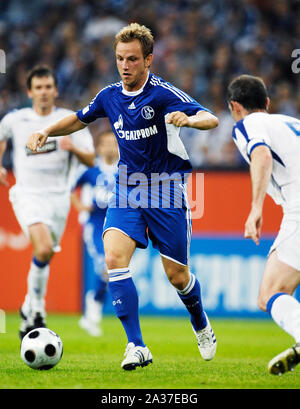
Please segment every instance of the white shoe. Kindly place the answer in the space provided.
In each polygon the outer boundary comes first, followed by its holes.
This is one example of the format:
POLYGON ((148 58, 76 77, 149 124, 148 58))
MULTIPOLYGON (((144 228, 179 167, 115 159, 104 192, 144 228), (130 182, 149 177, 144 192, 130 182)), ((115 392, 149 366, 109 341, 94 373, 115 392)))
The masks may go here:
POLYGON ((100 325, 96 323, 87 319, 86 317, 82 316, 79 321, 79 326, 83 329, 90 335, 96 337, 100 337, 102 334, 102 332, 99 326, 100 325))
POLYGON ((204 329, 197 331, 193 329, 196 336, 200 353, 203 359, 208 361, 214 358, 216 352, 217 344, 216 338, 214 333, 207 316, 205 312, 207 321, 207 325, 204 329))
POLYGON ((121 367, 125 370, 135 370, 137 366, 141 366, 142 367, 146 366, 150 363, 152 363, 152 355, 148 347, 135 346, 134 343, 130 342, 129 344, 128 342, 124 355, 126 357, 121 364, 121 367))

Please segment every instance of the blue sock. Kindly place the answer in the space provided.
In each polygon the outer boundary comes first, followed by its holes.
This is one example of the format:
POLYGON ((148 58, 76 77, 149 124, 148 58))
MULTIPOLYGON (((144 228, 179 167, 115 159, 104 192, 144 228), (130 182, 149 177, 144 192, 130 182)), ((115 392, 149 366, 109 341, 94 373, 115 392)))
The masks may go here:
POLYGON ((203 309, 201 297, 201 290, 199 282, 193 274, 191 274, 190 281, 188 285, 185 289, 181 291, 177 290, 177 292, 180 298, 185 305, 191 316, 191 322, 195 331, 201 330, 206 327, 207 323, 206 317, 203 309))
POLYGON ((271 311, 273 303, 278 297, 282 295, 286 295, 288 293, 282 292, 278 292, 280 293, 276 293, 272 296, 270 298, 267 304, 266 308, 268 313, 271 314, 271 311))
POLYGON ((99 279, 96 286, 94 287, 97 287, 94 297, 95 301, 99 302, 103 304, 105 300, 107 291, 107 282, 104 281, 99 278, 99 279))
POLYGON ((137 346, 145 346, 142 337, 139 319, 138 308, 138 296, 137 291, 128 268, 123 268, 121 269, 108 270, 109 278, 109 289, 113 302, 117 317, 119 318, 123 326, 127 336, 128 342, 133 342, 137 346))
POLYGON ((33 263, 38 267, 42 268, 49 264, 50 260, 46 261, 47 262, 42 262, 40 261, 34 256, 32 260, 33 263))

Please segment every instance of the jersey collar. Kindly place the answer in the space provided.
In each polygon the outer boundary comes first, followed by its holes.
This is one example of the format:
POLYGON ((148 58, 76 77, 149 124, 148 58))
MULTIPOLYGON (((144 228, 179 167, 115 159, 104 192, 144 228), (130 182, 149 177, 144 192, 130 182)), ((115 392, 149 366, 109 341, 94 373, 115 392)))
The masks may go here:
POLYGON ((143 85, 139 90, 133 91, 129 91, 125 90, 123 86, 123 81, 122 84, 122 93, 128 96, 136 96, 142 93, 146 84, 147 84, 149 77, 149 70, 148 73, 147 78, 143 85))

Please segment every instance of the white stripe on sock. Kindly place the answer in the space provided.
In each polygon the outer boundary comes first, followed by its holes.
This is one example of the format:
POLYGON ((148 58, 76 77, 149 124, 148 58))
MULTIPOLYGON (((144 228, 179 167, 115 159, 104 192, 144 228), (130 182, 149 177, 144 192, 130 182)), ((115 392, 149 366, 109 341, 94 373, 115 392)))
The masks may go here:
POLYGON ((195 277, 191 272, 190 274, 190 279, 188 285, 182 290, 177 290, 179 294, 183 295, 187 295, 193 288, 195 284, 195 277))
POLYGON ((109 278, 109 282, 112 282, 126 279, 131 277, 132 275, 129 268, 127 266, 126 268, 122 268, 116 269, 107 270, 109 278))

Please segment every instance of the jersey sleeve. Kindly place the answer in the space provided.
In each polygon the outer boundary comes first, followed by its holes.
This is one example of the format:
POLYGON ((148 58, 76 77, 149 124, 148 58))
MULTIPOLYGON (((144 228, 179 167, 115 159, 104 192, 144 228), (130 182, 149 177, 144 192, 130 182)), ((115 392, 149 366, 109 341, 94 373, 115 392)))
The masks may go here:
POLYGON ((164 110, 165 115, 172 112, 177 111, 185 112, 184 113, 189 116, 194 115, 201 111, 206 111, 212 113, 211 111, 200 104, 187 94, 184 92, 168 83, 164 84, 164 101, 165 105, 164 110))
POLYGON ((11 122, 12 124, 12 115, 13 111, 4 116, 0 123, 0 141, 4 141, 12 137, 11 122))
POLYGON ((88 124, 94 121, 99 118, 102 118, 107 116, 104 109, 104 103, 106 92, 104 92, 105 89, 100 91, 88 105, 82 109, 76 112, 76 114, 78 118, 82 123, 87 124, 88 124))
POLYGON ((247 140, 247 155, 250 159, 252 153, 255 148, 262 145, 266 146, 271 149, 271 142, 270 137, 268 133, 266 125, 262 119, 256 121, 255 118, 248 117, 244 120, 243 125, 241 122, 241 128, 245 128, 239 130, 243 133, 247 140))

